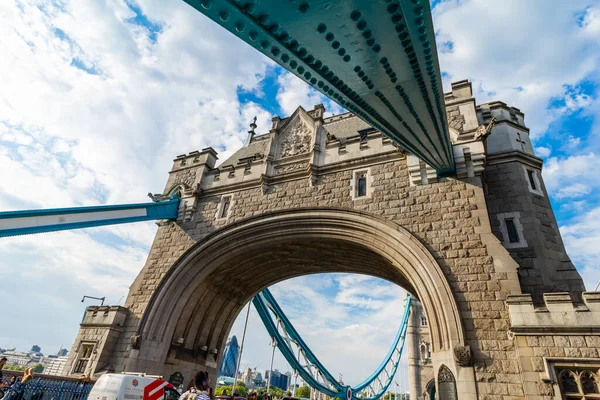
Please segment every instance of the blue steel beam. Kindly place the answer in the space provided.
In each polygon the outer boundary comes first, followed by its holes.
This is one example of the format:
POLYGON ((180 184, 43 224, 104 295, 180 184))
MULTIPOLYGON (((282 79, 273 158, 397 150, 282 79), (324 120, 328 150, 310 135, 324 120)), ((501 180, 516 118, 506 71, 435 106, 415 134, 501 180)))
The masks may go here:
POLYGON ((301 0, 295 1, 273 0, 184 0, 193 7, 270 58, 343 107, 352 112, 437 170, 439 175, 451 175, 454 171, 454 162, 448 132, 432 18, 428 0, 301 0))
POLYGON ((168 201, 149 203, 118 205, 82 207, 71 208, 47 209, 0 212, 0 237, 4 237, 65 230, 134 222, 163 219, 168 220, 173 220, 177 219, 180 198, 175 196, 168 201))
POLYGON ((268 289, 264 289, 252 300, 262 321, 270 335, 283 355, 295 371, 313 388, 329 396, 344 399, 350 399, 375 400, 381 397, 387 390, 392 382, 398 368, 407 332, 411 298, 408 296, 400 327, 390 350, 376 370, 369 377, 359 384, 353 387, 345 386, 336 380, 317 358, 300 336, 293 326, 268 289), (298 347, 308 365, 304 365, 291 347, 292 343, 298 347), (285 335, 281 334, 279 330, 280 325, 285 335), (272 318, 271 313, 275 316, 276 322, 272 318))

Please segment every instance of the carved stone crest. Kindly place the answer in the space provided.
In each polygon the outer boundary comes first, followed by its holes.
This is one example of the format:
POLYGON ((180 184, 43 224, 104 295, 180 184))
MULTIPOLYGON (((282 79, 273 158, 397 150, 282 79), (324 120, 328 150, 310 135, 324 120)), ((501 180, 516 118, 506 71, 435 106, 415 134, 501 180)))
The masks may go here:
POLYGON ((310 151, 310 147, 312 140, 312 133, 308 126, 300 121, 287 132, 281 143, 281 158, 307 153, 310 151))
POLYGON ((295 164, 290 164, 276 167, 276 172, 277 174, 281 174, 296 171, 302 169, 306 167, 306 163, 293 163, 295 164))
POLYGON ((471 350, 469 345, 463 346, 458 345, 454 347, 454 357, 457 364, 464 367, 471 366, 472 362, 472 357, 471 350))

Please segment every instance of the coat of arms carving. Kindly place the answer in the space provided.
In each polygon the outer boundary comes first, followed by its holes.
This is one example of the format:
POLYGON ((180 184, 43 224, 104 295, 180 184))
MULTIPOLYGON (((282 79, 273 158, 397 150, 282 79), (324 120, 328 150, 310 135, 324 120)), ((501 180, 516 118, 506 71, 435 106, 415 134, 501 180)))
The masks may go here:
POLYGON ((310 151, 310 147, 312 140, 312 133, 308 126, 307 126, 301 121, 287 131, 281 143, 281 158, 307 153, 310 151))

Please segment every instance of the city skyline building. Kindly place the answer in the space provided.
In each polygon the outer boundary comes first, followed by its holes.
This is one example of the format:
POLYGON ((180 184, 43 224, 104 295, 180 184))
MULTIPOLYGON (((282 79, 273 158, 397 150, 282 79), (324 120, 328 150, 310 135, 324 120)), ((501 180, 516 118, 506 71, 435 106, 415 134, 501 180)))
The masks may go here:
MULTIPOLYGON (((290 380, 290 375, 279 372, 276 368, 272 372, 270 384, 272 388, 274 386, 286 391, 288 388, 290 380)), ((270 371, 266 369, 265 376, 265 381, 269 382, 270 371)))
POLYGON ((240 348, 236 337, 234 334, 229 340, 226 345, 220 370, 218 375, 226 377, 234 377, 236 370, 236 366, 240 348))
POLYGON ((69 357, 65 356, 48 356, 45 361, 44 369, 43 374, 48 375, 60 376, 69 357))

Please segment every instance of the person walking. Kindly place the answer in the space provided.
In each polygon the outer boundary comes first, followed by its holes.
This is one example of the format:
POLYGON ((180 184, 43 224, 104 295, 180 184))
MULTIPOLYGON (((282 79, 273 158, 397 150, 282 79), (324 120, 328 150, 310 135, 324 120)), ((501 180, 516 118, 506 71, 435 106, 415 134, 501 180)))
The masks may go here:
POLYGON ((208 373, 204 371, 198 371, 195 376, 191 388, 180 396, 179 400, 211 400, 211 397, 208 384, 208 373))
POLYGON ((8 361, 6 357, 2 357, 1 359, 0 357, 0 386, 3 386, 3 377, 2 370, 7 361, 8 361))

